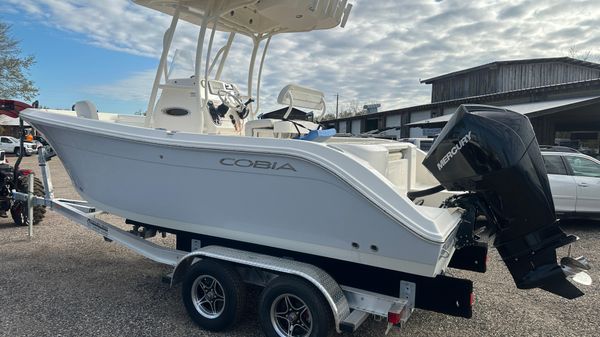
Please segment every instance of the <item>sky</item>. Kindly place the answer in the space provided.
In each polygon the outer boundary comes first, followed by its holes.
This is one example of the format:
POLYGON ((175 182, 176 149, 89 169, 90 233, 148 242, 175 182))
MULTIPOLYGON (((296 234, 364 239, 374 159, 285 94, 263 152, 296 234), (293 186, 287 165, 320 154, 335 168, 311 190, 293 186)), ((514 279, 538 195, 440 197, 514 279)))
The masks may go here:
MULTIPOLYGON (((600 1, 596 0, 372 0, 349 0, 354 6, 346 27, 306 33, 282 34, 273 38, 266 60, 261 90, 262 112, 282 107, 276 103, 278 92, 287 84, 294 83, 323 91, 326 96, 328 111, 335 111, 335 95, 339 94, 340 110, 359 104, 381 103, 384 110, 429 103, 430 87, 419 80, 495 61, 545 57, 574 56, 600 62, 600 1)), ((69 108, 77 101, 86 99, 94 102, 100 111, 127 113, 145 111, 162 46, 162 37, 170 22, 170 17, 134 4, 128 0, 0 0, 0 20, 12 24, 12 37, 20 41, 23 55, 35 55, 37 62, 30 72, 30 76, 40 90, 39 99, 41 105, 53 108, 69 108)), ((240 36, 236 40, 224 77, 244 89, 251 48, 250 39, 240 36)), ((184 23, 179 26, 173 48, 183 51, 180 55, 190 55, 194 49, 199 27, 184 23)), ((226 36, 218 33, 216 41, 222 43, 226 36)))

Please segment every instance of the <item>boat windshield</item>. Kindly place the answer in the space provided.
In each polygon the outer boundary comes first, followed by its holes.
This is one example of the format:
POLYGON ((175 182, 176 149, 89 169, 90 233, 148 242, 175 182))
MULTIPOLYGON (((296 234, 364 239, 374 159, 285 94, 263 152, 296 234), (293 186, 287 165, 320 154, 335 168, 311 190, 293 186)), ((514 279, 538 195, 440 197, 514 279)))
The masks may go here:
POLYGON ((195 53, 192 51, 177 49, 173 54, 171 62, 168 71, 167 79, 188 78, 194 74, 194 61, 195 53))

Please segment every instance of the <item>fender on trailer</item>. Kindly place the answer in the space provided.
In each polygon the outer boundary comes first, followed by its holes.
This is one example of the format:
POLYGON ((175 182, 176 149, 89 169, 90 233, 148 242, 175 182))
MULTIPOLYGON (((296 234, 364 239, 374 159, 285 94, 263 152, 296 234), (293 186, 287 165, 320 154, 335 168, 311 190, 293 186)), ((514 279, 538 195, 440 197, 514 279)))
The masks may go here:
POLYGON ((218 246, 207 246, 197 250, 193 251, 180 259, 174 269, 171 281, 171 286, 181 282, 188 269, 193 264, 195 259, 202 258, 209 258, 228 262, 249 267, 257 268, 279 274, 286 274, 298 276, 308 281, 319 290, 330 305, 335 321, 335 325, 338 330, 341 322, 350 315, 350 307, 342 289, 338 284, 331 276, 321 269, 312 265, 297 261, 270 256, 246 251, 242 251, 230 248, 218 246))

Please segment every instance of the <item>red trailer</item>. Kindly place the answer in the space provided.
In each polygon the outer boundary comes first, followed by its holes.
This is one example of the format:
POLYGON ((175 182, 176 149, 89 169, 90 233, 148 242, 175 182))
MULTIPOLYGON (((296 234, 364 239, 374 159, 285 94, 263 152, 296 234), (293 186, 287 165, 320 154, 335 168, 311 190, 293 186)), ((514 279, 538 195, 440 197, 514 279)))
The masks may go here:
POLYGON ((19 112, 23 110, 28 108, 32 108, 32 105, 30 105, 26 103, 14 100, 0 100, 0 114, 4 114, 11 117, 16 118, 20 117, 19 116, 19 112))

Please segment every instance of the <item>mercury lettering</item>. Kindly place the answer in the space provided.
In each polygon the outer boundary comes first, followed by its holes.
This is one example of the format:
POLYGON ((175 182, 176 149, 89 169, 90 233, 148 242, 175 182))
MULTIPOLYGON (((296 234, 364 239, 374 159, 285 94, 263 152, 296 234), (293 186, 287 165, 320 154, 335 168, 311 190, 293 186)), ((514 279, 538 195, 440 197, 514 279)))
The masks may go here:
POLYGON ((468 143, 471 141, 471 131, 469 131, 466 135, 459 140, 458 144, 456 144, 451 148, 449 152, 445 154, 443 158, 438 162, 437 166, 439 171, 441 171, 444 166, 468 143))

